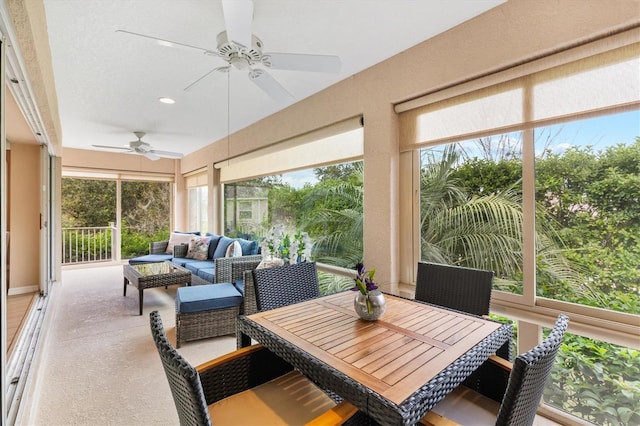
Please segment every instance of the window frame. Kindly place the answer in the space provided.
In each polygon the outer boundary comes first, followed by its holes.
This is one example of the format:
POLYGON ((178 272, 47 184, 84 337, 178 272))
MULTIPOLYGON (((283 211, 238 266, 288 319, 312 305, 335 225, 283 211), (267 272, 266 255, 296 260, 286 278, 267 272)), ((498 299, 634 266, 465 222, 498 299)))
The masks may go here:
MULTIPOLYGON (((419 140, 416 125, 418 114, 438 104, 445 105, 456 98, 469 99, 483 92, 490 93, 492 88, 521 79, 523 90, 531 92, 531 84, 535 84, 535 73, 543 75, 551 69, 569 64, 579 66, 581 60, 588 61, 599 55, 607 55, 616 49, 630 49, 637 58, 640 38, 636 32, 628 31, 573 48, 474 80, 463 83, 395 106, 395 110, 399 116, 401 170, 411 170, 400 174, 400 204, 412 208, 404 209, 400 226, 400 236, 407 236, 401 255, 400 277, 405 284, 400 287, 401 293, 408 295, 414 291, 417 263, 420 259, 420 206, 419 196, 420 148, 471 139, 481 136, 518 131, 523 134, 523 211, 532 213, 535 202, 535 175, 534 128, 546 125, 555 124, 620 112, 640 109, 639 100, 558 117, 548 117, 540 121, 523 119, 522 123, 501 128, 483 129, 470 133, 431 140, 419 140)), ((494 290, 492 300, 492 312, 515 319, 536 327, 552 325, 558 313, 563 312, 570 314, 572 320, 570 327, 577 334, 627 347, 640 349, 640 330, 637 326, 640 316, 535 296, 535 247, 533 233, 535 223, 534 214, 526 214, 524 220, 523 296, 494 290)), ((537 338, 527 342, 519 342, 519 353, 537 344, 537 338)), ((524 110, 524 117, 532 117, 531 112, 524 110)))

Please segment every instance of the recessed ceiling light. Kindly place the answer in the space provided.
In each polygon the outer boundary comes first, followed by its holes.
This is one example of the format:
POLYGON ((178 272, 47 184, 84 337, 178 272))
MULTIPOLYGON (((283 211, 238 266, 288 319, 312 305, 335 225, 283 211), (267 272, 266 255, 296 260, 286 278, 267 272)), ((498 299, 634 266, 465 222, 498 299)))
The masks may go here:
POLYGON ((167 97, 161 97, 157 100, 159 100, 159 102, 167 104, 174 104, 175 102, 175 100, 167 97))
POLYGON ((174 45, 174 43, 164 40, 157 40, 157 44, 161 46, 169 47, 173 47, 174 45))

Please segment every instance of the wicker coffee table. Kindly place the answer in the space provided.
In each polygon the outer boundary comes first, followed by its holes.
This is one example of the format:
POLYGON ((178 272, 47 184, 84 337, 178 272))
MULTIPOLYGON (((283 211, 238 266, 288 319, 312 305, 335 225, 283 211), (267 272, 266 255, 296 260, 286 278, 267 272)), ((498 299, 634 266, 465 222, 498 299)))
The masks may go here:
POLYGON ((127 264, 123 265, 124 284, 124 296, 126 296, 127 284, 129 283, 135 286, 139 292, 139 314, 142 315, 143 307, 143 290, 150 288, 181 284, 191 285, 191 272, 186 269, 176 265, 169 261, 164 262, 133 265, 127 264))

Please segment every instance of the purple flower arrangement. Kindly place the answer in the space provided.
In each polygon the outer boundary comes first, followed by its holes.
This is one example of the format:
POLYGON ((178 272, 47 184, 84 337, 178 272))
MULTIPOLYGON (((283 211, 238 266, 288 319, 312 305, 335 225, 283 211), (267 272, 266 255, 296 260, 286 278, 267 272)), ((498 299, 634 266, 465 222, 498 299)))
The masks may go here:
POLYGON ((363 295, 367 295, 370 291, 378 289, 378 286, 373 281, 375 273, 375 269, 370 270, 368 271, 365 267, 363 263, 358 263, 356 266, 357 275, 354 280, 356 284, 351 290, 354 291, 360 291, 363 295))

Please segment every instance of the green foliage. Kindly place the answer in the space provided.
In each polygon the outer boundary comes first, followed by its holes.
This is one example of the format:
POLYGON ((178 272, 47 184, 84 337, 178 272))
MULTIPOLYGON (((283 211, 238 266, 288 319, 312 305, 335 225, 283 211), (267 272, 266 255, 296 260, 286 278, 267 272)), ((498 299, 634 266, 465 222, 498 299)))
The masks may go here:
MULTIPOLYGON (((594 289, 594 293, 580 294, 565 300, 586 305, 595 306, 636 314, 640 312, 640 139, 636 138, 635 143, 608 147, 604 152, 595 152, 590 148, 573 148, 562 154, 550 154, 536 162, 537 196, 558 222, 559 234, 566 246, 564 254, 582 273, 581 282, 588 282, 590 287, 594 289)), ((544 288, 543 295, 558 298, 558 294, 551 294, 544 288)))
MULTIPOLYGON (((124 181, 121 185, 121 212, 122 218, 121 241, 121 252, 123 259, 149 253, 149 242, 166 240, 169 236, 170 206, 170 183, 160 182, 124 181)), ((89 227, 108 226, 110 222, 116 222, 116 181, 83 179, 62 178, 62 224, 63 228, 76 227, 89 227)), ((111 248, 109 244, 109 254, 111 248)))
POLYGON ((244 234, 244 237, 262 241, 272 227, 278 227, 291 233, 306 231, 313 242, 312 259, 322 262, 350 268, 362 258, 363 218, 363 176, 362 161, 314 169, 315 174, 319 182, 298 189, 282 182, 281 177, 275 176, 225 185, 225 193, 226 203, 232 203, 236 197, 268 197, 268 211, 265 219, 258 229, 238 226, 228 217, 233 210, 232 206, 225 206, 227 213, 225 228, 227 235, 244 234))
POLYGON ((305 228, 315 241, 314 245, 313 256, 317 261, 343 267, 351 268, 362 259, 363 245, 363 162, 352 163, 351 174, 343 181, 326 180, 317 185, 306 201, 305 210, 312 213, 305 217, 305 228))
POLYGON ((62 228, 77 227, 85 227, 108 226, 110 222, 116 222, 116 181, 69 178, 62 178, 62 228))
POLYGON ((353 279, 346 277, 327 273, 320 271, 318 273, 320 293, 322 295, 326 295, 351 289, 353 286, 353 279))
POLYGON ((343 163, 345 164, 332 165, 320 168, 313 169, 316 176, 316 178, 322 182, 330 180, 337 181, 347 181, 354 171, 354 163, 343 163))
POLYGON ((624 348, 575 335, 567 334, 556 361, 549 383, 545 389, 544 400, 551 405, 567 410, 590 422, 600 425, 611 426, 640 424, 640 351, 624 348))
MULTIPOLYGON (((495 282, 496 288, 517 293, 522 293, 522 273, 523 215, 520 182, 522 172, 519 159, 495 162, 476 159, 460 164, 461 146, 452 143, 440 151, 432 150, 423 151, 423 164, 421 172, 421 258, 426 261, 453 264, 495 271, 497 278, 495 282), (475 193, 469 189, 467 180, 471 181, 470 186, 482 194, 475 193)), ((543 209, 538 209, 536 240, 539 257, 539 276, 544 281, 560 285, 567 280, 575 278, 574 272, 562 254, 554 227, 547 225, 551 222, 543 209)), ((584 291, 584 285, 570 291, 584 291)))
MULTIPOLYGON (((634 144, 609 147, 603 152, 595 152, 590 148, 572 148, 559 155, 546 151, 536 161, 536 241, 537 255, 536 270, 537 294, 548 298, 635 314, 640 314, 640 138, 634 144)), ((439 151, 424 151, 424 156, 430 156, 421 174, 422 259, 493 269, 498 272, 494 287, 517 293, 521 291, 522 272, 520 271, 522 203, 519 198, 522 163, 516 156, 478 159, 467 156, 467 162, 460 162, 459 152, 451 145, 439 151)), ((552 379, 545 392, 545 400, 555 406, 596 424, 610 426, 640 424, 640 352, 578 336, 568 335, 559 353, 552 379)))
POLYGON ((170 233, 168 227, 162 229, 158 229, 154 234, 141 234, 133 230, 126 226, 126 223, 123 223, 121 235, 121 258, 126 259, 131 258, 147 254, 149 254, 149 246, 150 242, 161 241, 167 240, 170 233))
POLYGON ((167 239, 171 213, 170 184, 164 182, 122 181, 121 208, 122 222, 127 224, 126 226, 129 231, 148 237, 157 234, 159 230, 167 230, 167 235, 162 239, 167 239))

